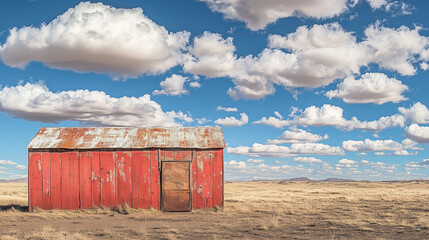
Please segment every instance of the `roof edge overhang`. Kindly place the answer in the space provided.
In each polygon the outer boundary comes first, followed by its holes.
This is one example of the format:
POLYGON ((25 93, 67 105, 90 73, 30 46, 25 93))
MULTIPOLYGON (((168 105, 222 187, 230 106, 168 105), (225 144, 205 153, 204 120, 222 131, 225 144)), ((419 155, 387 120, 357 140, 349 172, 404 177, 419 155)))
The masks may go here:
POLYGON ((41 128, 26 148, 30 151, 45 149, 64 149, 73 150, 77 149, 84 150, 107 149, 222 149, 226 147, 224 140, 222 129, 219 127, 166 127, 162 128, 158 127, 144 128, 110 127, 94 127, 90 128, 80 127, 53 127, 49 128, 41 128))
POLYGON ((28 151, 50 151, 54 152, 59 151, 59 152, 66 151, 134 151, 155 149, 166 150, 202 150, 221 149, 225 149, 223 148, 188 148, 168 147, 160 147, 140 148, 27 148, 28 151))

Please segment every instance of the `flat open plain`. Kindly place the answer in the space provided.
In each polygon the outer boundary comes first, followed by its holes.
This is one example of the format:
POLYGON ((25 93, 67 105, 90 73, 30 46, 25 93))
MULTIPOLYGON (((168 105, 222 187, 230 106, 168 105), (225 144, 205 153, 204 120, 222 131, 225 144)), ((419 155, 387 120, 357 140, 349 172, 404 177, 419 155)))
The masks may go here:
POLYGON ((25 212, 27 201, 27 183, 0 183, 0 205, 3 210, 0 214, 0 239, 102 239, 106 238, 117 239, 379 239, 429 239, 429 181, 393 182, 289 182, 269 181, 267 182, 225 182, 225 208, 220 211, 198 211, 182 213, 165 213, 152 210, 136 210, 124 208, 118 210, 98 209, 79 211, 65 211, 55 210, 49 211, 37 210, 31 213, 25 212))

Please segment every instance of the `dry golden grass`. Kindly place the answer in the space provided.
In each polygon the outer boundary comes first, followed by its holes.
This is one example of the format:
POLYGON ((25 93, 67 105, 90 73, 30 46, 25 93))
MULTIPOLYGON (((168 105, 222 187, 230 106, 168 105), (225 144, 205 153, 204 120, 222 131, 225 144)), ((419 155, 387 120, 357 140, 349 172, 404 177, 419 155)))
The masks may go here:
POLYGON ((28 203, 28 192, 27 183, 0 183, 0 205, 17 205, 26 206, 28 203))
MULTIPOLYGON (((38 210, 32 213, 24 212, 12 209, 0 212, 0 239, 102 239, 106 238, 119 239, 251 239, 378 239, 429 239, 429 182, 423 182, 367 182, 334 183, 326 182, 234 182, 225 184, 225 208, 207 211, 196 211, 189 213, 164 213, 153 210, 132 209, 127 206, 123 206, 115 210, 99 209, 68 211, 54 210, 50 211, 38 210)), ((13 204, 25 205, 27 188, 25 183, 0 184, 0 200, 2 206, 13 204)))

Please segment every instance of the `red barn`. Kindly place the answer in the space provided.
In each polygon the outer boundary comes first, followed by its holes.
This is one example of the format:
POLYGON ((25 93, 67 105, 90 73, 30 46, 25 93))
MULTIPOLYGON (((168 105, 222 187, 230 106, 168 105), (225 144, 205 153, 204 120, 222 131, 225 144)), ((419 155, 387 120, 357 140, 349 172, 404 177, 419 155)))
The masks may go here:
POLYGON ((153 208, 165 211, 189 211, 193 209, 206 209, 218 206, 223 207, 224 200, 223 157, 224 140, 221 127, 174 127, 170 128, 41 128, 28 146, 29 162, 29 211, 37 207, 44 209, 83 209, 104 206, 110 208, 127 204, 131 207, 146 209, 153 208))

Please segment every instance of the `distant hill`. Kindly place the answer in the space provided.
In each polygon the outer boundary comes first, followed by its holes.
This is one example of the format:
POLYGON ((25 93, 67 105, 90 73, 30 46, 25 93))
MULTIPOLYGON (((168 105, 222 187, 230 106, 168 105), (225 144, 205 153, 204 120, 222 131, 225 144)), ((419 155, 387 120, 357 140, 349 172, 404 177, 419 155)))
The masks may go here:
POLYGON ((328 179, 321 180, 319 181, 328 182, 354 182, 357 180, 349 179, 333 178, 326 178, 328 179))
POLYGON ((396 183, 429 183, 429 180, 421 179, 414 179, 410 180, 389 180, 383 181, 381 182, 396 183))
POLYGON ((299 178, 294 178, 282 180, 285 181, 314 181, 306 177, 297 177, 299 178))
POLYGON ((18 178, 16 179, 8 180, 4 179, 0 179, 0 183, 16 182, 27 182, 28 180, 28 178, 18 178))

